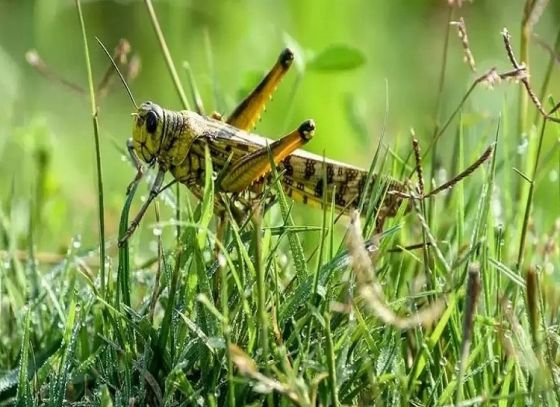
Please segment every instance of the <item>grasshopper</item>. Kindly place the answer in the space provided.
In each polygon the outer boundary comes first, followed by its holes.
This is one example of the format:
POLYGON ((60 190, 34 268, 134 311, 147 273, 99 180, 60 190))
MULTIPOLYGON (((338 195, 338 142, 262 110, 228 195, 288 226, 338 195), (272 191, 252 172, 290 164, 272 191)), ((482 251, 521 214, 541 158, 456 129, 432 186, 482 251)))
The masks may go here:
MULTIPOLYGON (((189 110, 177 111, 167 110, 149 101, 141 104, 133 115, 132 138, 127 141, 127 148, 137 170, 135 183, 143 176, 142 160, 150 166, 157 166, 157 173, 148 197, 125 233, 119 240, 120 245, 133 233, 151 202, 161 192, 165 174, 170 171, 176 181, 186 185, 196 197, 202 197, 205 177, 205 148, 209 150, 214 171, 220 174, 215 186, 216 193, 230 196, 232 201, 247 209, 261 200, 263 192, 271 171, 271 156, 281 175, 281 182, 286 194, 297 202, 320 207, 325 199, 329 202, 333 199, 337 211, 347 214, 357 207, 365 191, 370 190, 373 184, 380 183, 385 194, 374 202, 365 202, 376 207, 379 220, 395 215, 402 201, 402 194, 386 193, 392 191, 405 191, 405 184, 391 178, 373 174, 370 178, 372 185, 367 185, 368 171, 348 164, 328 159, 299 149, 313 138, 315 130, 314 120, 306 120, 294 130, 276 141, 250 133, 268 101, 293 62, 294 54, 290 49, 284 49, 271 69, 251 93, 245 98, 228 118, 224 120, 217 115, 205 116, 189 110)), ((223 205, 216 199, 216 207, 223 205)))

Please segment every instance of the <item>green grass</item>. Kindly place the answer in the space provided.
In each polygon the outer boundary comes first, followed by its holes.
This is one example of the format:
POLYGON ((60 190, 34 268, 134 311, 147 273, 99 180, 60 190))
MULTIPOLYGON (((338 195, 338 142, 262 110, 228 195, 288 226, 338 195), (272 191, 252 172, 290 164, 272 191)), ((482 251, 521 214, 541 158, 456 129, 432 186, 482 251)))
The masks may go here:
MULTIPOLYGON (((453 174, 460 174, 491 145, 493 153, 455 188, 400 209, 396 217, 386 220, 382 234, 375 234, 376 210, 365 205, 361 219, 337 218, 326 201, 319 226, 301 223, 277 180, 269 186, 279 201, 269 212, 254 214, 252 221, 239 225, 228 212, 229 226, 218 242, 213 204, 213 182, 208 159, 203 200, 190 199, 181 188, 167 196, 174 218, 167 223, 156 204, 156 226, 145 220, 140 227, 154 231, 149 243, 157 249, 150 252, 137 235, 117 250, 105 232, 101 139, 87 46, 84 40, 90 89, 97 170, 99 243, 85 248, 77 236, 64 254, 46 253, 34 246, 47 223, 38 221, 44 208, 44 179, 38 176, 26 233, 21 237, 17 230, 19 204, 5 197, 0 208, 0 236, 3 246, 0 262, 0 405, 119 405, 427 405, 560 405, 558 308, 560 184, 547 195, 557 205, 535 199, 549 167, 560 171, 558 142, 546 150, 547 137, 558 137, 558 124, 537 116, 528 124, 533 108, 522 95, 514 108, 503 102, 500 115, 472 120, 478 106, 470 98, 481 86, 466 87, 466 97, 444 101, 445 90, 458 85, 446 81, 450 46, 459 46, 450 29, 440 61, 440 82, 433 128, 426 129, 435 139, 415 155, 422 158, 426 193, 434 188, 440 167, 435 155, 446 158, 453 151, 453 174), (522 138, 517 126, 530 133, 526 154, 514 156, 522 138), (442 118, 440 111, 456 112, 442 118)), ((353 47, 338 45, 314 56, 307 68, 341 72, 365 62, 353 47)), ((412 153, 407 160, 379 147, 371 168, 419 183, 412 153)), ((122 236, 137 198, 137 183, 123 202, 119 226, 122 236)), ((161 29, 155 29, 168 66, 173 66, 161 29)), ((175 72, 171 75, 183 105, 188 103, 175 72)), ((548 112, 552 104, 545 86, 539 96, 548 112)), ((366 128, 357 116, 348 114, 355 128, 366 128)), ((549 68, 542 82, 549 83, 553 70, 549 68)), ((387 192, 373 187, 372 197, 387 192)), ((155 27, 157 17, 145 10, 155 27)), ((192 94, 198 93, 191 77, 192 94)))

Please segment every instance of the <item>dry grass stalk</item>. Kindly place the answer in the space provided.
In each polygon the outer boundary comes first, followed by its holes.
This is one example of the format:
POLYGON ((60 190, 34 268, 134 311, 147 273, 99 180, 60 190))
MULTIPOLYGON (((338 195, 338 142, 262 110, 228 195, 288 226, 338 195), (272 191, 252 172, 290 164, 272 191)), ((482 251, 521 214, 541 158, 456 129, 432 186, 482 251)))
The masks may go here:
POLYGON ((287 397, 296 405, 310 405, 310 400, 306 399, 302 400, 298 394, 288 386, 261 373, 252 358, 248 355, 239 347, 237 345, 231 344, 229 350, 232 361, 242 375, 249 377, 254 380, 260 385, 258 389, 263 392, 271 391, 275 391, 287 397))
POLYGON ((429 197, 434 195, 446 189, 449 189, 456 185, 459 182, 471 174, 486 161, 491 157, 493 149, 493 145, 490 145, 478 159, 466 169, 449 181, 441 185, 426 195, 425 197, 429 197))
MULTIPOLYGON (((529 77, 528 73, 526 73, 525 76, 520 79, 524 86, 530 98, 537 109, 544 118, 556 122, 560 122, 560 119, 550 116, 554 112, 554 108, 549 114, 545 112, 539 99, 535 93, 530 86, 529 77)), ((502 35, 506 52, 510 61, 515 70, 527 69, 524 65, 519 63, 516 58, 511 45, 511 37, 506 27, 502 31, 502 35)))
POLYGON ((359 213, 355 211, 351 220, 347 242, 349 252, 351 259, 352 268, 356 276, 359 295, 365 302, 368 308, 384 323, 405 330, 420 326, 428 326, 433 324, 439 317, 443 311, 445 305, 443 300, 439 300, 424 308, 410 316, 405 318, 399 316, 390 309, 385 298, 381 287, 376 278, 371 260, 367 252, 364 247, 364 241, 361 234, 361 229, 359 213))
MULTIPOLYGON (((87 94, 86 89, 64 78, 49 66, 41 57, 35 49, 31 49, 25 55, 26 61, 40 74, 49 80, 57 83, 73 91, 83 95, 87 94)), ((131 51, 131 44, 125 39, 120 39, 113 53, 112 58, 120 68, 126 68, 127 73, 126 78, 127 82, 133 81, 138 75, 141 66, 139 57, 136 55, 129 59, 128 57, 131 51)), ((109 93, 111 85, 115 72, 114 66, 110 62, 97 87, 97 92, 100 99, 109 93)))
POLYGON ((480 277, 480 266, 477 264, 473 264, 469 267, 466 294, 466 299, 465 312, 463 324, 462 358, 465 360, 468 354, 473 331, 474 319, 476 312, 476 306, 477 304, 481 286, 480 277))
POLYGON ((416 137, 413 129, 411 129, 412 137, 412 142, 413 150, 415 158, 416 165, 415 169, 417 173, 418 179, 418 189, 420 196, 424 196, 424 190, 425 192, 423 173, 422 165, 422 161, 418 139, 416 137))
POLYGON ((466 25, 464 20, 462 17, 457 21, 452 21, 450 24, 456 27, 457 29, 458 36, 461 42, 463 48, 464 54, 464 60, 469 66, 473 72, 476 72, 476 66, 473 54, 470 48, 466 25))

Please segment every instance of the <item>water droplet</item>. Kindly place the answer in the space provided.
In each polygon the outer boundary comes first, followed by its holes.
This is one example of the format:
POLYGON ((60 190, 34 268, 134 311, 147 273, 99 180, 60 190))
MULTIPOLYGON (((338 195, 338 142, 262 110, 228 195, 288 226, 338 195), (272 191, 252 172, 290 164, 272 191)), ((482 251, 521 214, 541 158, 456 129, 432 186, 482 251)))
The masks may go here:
POLYGON ((155 236, 157 237, 162 235, 162 229, 161 225, 156 225, 153 229, 152 231, 154 235, 155 236))
POLYGON ((128 159, 126 155, 122 154, 120 157, 121 161, 124 162, 128 161, 128 159))
POLYGON ((79 249, 81 246, 81 235, 76 235, 72 240, 72 248, 75 249, 79 249))
POLYGON ((227 263, 226 259, 224 255, 220 253, 218 257, 218 260, 220 267, 224 267, 228 264, 227 263))
POLYGON ((517 153, 520 155, 522 155, 526 153, 527 152, 528 144, 528 139, 526 135, 524 134, 522 139, 520 143, 517 147, 517 153))
POLYGON ((283 252, 278 258, 279 264, 280 264, 282 268, 286 268, 288 264, 288 258, 283 252))

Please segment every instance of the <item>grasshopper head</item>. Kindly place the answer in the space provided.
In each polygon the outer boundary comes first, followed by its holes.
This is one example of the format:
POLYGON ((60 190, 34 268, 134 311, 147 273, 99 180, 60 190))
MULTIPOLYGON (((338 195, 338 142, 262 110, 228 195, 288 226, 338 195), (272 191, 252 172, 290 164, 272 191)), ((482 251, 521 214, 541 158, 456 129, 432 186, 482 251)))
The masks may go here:
POLYGON ((163 133, 164 113, 161 107, 149 101, 141 104, 137 112, 133 114, 134 119, 133 130, 133 139, 134 149, 142 159, 148 163, 152 163, 158 155, 161 147, 163 133))

